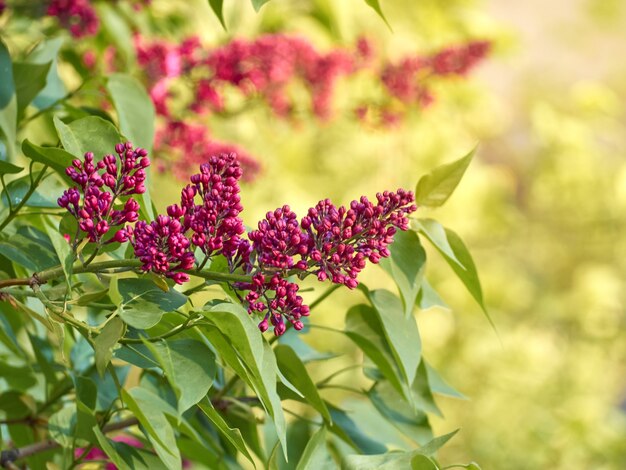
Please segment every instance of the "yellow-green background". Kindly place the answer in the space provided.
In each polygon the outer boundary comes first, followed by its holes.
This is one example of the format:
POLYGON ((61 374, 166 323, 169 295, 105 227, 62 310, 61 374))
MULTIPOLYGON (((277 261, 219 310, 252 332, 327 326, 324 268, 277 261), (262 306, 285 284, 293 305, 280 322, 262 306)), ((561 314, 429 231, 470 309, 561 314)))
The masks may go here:
MULTIPOLYGON (((416 112, 396 131, 366 129, 345 115, 352 96, 363 90, 355 87, 338 89, 338 118, 326 124, 302 118, 296 125, 283 122, 259 108, 232 120, 214 119, 210 122, 214 136, 239 143, 261 159, 265 171, 257 181, 243 189, 244 221, 251 226, 267 211, 287 202, 300 214, 323 197, 345 204, 358 196, 401 186, 412 188, 419 176, 438 164, 460 157, 480 142, 477 156, 453 198, 440 210, 420 214, 435 217, 459 233, 472 251, 482 279, 487 304, 499 331, 500 341, 451 270, 430 249, 428 275, 451 309, 417 312, 426 356, 450 382, 469 397, 468 401, 439 399, 445 419, 433 419, 435 431, 440 434, 461 427, 461 432, 439 453, 442 463, 477 461, 484 469, 626 469, 626 336, 622 333, 626 324, 626 237, 623 232, 626 210, 626 3, 620 0, 484 0, 380 0, 393 32, 359 0, 296 1, 272 0, 256 15, 247 2, 224 2, 228 33, 223 33, 204 0, 186 5, 192 22, 186 31, 200 32, 208 41, 269 31, 299 32, 322 48, 337 44, 351 44, 360 33, 369 36, 384 54, 394 58, 410 52, 426 52, 470 38, 493 39, 493 55, 467 80, 452 80, 438 87, 439 102, 425 112, 416 112)), ((361 300, 358 293, 336 295, 311 317, 312 323, 342 328, 345 307, 361 300)), ((351 345, 336 334, 315 330, 305 339, 323 350, 350 351, 351 345)), ((158 181, 161 208, 175 198, 178 190, 169 178, 158 181)), ((363 279, 370 286, 392 287, 380 269, 367 270, 363 279)), ((321 366, 320 377, 356 359, 345 355, 321 366)), ((359 372, 344 375, 343 382, 368 384, 359 372)), ((154 0, 154 9, 168 10, 171 3, 154 0)), ((333 401, 340 403, 344 397, 338 392, 333 401)))

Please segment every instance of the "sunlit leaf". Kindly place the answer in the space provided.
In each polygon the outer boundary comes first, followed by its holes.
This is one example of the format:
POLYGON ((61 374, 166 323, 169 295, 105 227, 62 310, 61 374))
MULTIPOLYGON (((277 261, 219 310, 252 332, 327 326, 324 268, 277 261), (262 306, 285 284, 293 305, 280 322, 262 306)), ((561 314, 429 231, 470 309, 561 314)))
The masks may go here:
POLYGON ((420 206, 433 207, 438 207, 444 204, 452 194, 461 180, 477 149, 474 149, 462 158, 449 164, 442 165, 436 168, 428 174, 423 176, 420 179, 416 187, 415 196, 416 203, 420 206))

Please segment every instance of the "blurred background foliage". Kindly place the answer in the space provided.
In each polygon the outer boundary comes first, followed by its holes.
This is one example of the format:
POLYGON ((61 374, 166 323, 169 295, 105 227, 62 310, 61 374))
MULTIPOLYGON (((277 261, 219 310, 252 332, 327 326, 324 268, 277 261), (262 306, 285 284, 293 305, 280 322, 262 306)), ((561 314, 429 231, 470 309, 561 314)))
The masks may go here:
MULTIPOLYGON (((237 143, 261 160, 263 174, 242 190, 245 222, 252 226, 267 211, 287 203, 299 214, 326 196, 343 205, 362 194, 411 186, 417 178, 438 164, 459 158, 480 142, 477 156, 453 198, 436 214, 439 220, 459 233, 474 256, 500 340, 449 268, 434 255, 428 269, 433 285, 450 306, 417 313, 426 358, 469 400, 441 399, 440 407, 445 419, 434 421, 435 435, 463 428, 440 453, 442 463, 475 460, 485 469, 619 469, 626 460, 626 337, 622 334, 626 320, 626 239, 624 235, 626 200, 626 62, 621 60, 626 42, 626 3, 621 0, 526 0, 381 0, 390 28, 361 0, 270 0, 257 15, 247 0, 224 1, 225 32, 205 1, 152 0, 151 15, 128 13, 141 29, 172 40, 198 33, 209 44, 271 32, 304 34, 321 50, 338 44, 350 46, 364 34, 389 58, 430 51, 472 39, 493 40, 493 54, 468 78, 442 83, 436 104, 414 112, 394 129, 366 128, 341 106, 363 91, 357 80, 340 84, 336 94, 336 115, 327 122, 304 118, 289 122, 276 117, 265 107, 255 107, 233 117, 211 116, 208 122, 214 137, 237 143)), ((314 328, 302 338, 322 350, 343 353, 331 362, 335 370, 355 363, 349 342, 333 332, 314 328)), ((349 393, 337 389, 334 401, 355 412, 372 433, 388 433, 390 443, 396 438, 369 407, 349 393)), ((343 328, 344 318, 338 314, 360 298, 338 292, 312 317, 312 324, 343 328)), ((154 181, 160 210, 177 198, 180 186, 164 173, 154 181)), ((382 270, 374 266, 363 274, 367 286, 394 288, 382 270)), ((358 368, 341 376, 340 382, 352 386, 370 383, 358 368)), ((130 39, 123 29, 109 39, 123 49, 130 39)), ((63 77, 71 90, 73 77, 68 73, 63 77)))

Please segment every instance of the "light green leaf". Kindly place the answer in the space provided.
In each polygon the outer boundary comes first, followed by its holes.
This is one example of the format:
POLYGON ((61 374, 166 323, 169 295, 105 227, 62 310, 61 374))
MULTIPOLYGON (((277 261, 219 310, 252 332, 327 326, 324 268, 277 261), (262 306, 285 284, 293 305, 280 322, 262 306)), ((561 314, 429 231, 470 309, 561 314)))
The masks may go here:
POLYGON ((463 394, 447 383, 434 368, 427 363, 425 363, 427 372, 428 380, 429 385, 432 392, 440 395, 443 395, 458 399, 467 400, 468 398, 463 394))
POLYGON ((405 393, 399 371, 390 346, 383 331, 383 326, 374 308, 366 305, 358 305, 351 308, 346 315, 346 334, 373 362, 400 394, 405 393))
POLYGON ((412 314, 416 300, 422 284, 423 276, 426 263, 426 254, 416 233, 412 231, 400 231, 394 236, 394 241, 389 247, 390 257, 381 259, 380 264, 392 277, 398 286, 405 309, 405 314, 407 317, 412 314))
POLYGON ((100 447, 106 454, 111 460, 114 465, 120 470, 133 470, 126 463, 118 453, 114 446, 114 443, 109 440, 102 432, 98 426, 94 426, 92 429, 100 447))
POLYGON ((277 345, 274 349, 278 366, 287 379, 302 393, 307 400, 308 404, 318 411, 326 421, 331 421, 331 416, 323 400, 320 396, 317 388, 315 384, 312 380, 306 368, 293 349, 286 345, 277 345))
POLYGON ((332 468, 332 460, 326 446, 326 440, 327 432, 325 427, 321 427, 309 440, 295 470, 319 469, 332 468))
POLYGON ((389 345, 399 367, 407 384, 411 384, 415 378, 418 365, 421 358, 421 341, 417 325, 413 316, 405 317, 402 304, 399 298, 387 290, 376 290, 370 292, 370 300, 378 313, 389 345))
POLYGON ((91 116, 79 119, 66 124, 55 116, 53 120, 60 140, 65 150, 81 160, 86 152, 93 152, 97 159, 105 155, 114 153, 116 144, 125 141, 115 127, 110 122, 95 116, 91 116))
POLYGON ((227 29, 225 23, 223 15, 223 0, 208 0, 211 8, 214 13, 220 22, 225 31, 227 29))
POLYGON ((51 106, 66 95, 66 89, 58 74, 57 63, 58 53, 66 39, 62 37, 58 37, 43 41, 37 45, 31 54, 27 58, 27 62, 35 64, 44 64, 51 63, 46 79, 46 85, 36 97, 33 104, 39 109, 46 108, 51 106))
POLYGON ((117 73, 110 76, 107 82, 107 88, 117 112, 119 120, 119 127, 122 133, 132 141, 135 146, 143 147, 151 153, 154 140, 154 131, 155 111, 154 106, 144 87, 134 78, 129 75, 117 73))
POLYGON ((436 404, 431 390, 425 365, 426 364, 422 361, 419 366, 411 388, 412 394, 412 403, 416 408, 417 410, 435 414, 441 417, 443 416, 436 404))
POLYGON ((43 216, 42 219, 43 225, 56 252, 63 270, 68 287, 71 287, 71 278, 73 267, 74 256, 70 245, 64 237, 59 228, 58 219, 54 219, 50 216, 43 216))
POLYGON ((221 434, 240 452, 256 467, 252 458, 248 451, 244 440, 239 429, 234 428, 230 428, 224 419, 214 408, 209 400, 206 400, 198 404, 199 409, 200 408, 216 427, 221 434))
POLYGON ((435 453, 449 441, 459 431, 458 429, 449 433, 435 438, 417 450, 418 453, 424 455, 432 457, 435 453))
POLYGON ((226 362, 238 372, 243 370, 243 378, 249 381, 249 385, 254 389, 262 404, 272 418, 285 455, 286 455, 286 424, 279 397, 276 390, 277 377, 276 372, 277 368, 275 355, 272 349, 264 340, 257 326, 250 317, 245 309, 239 305, 228 302, 224 302, 205 307, 201 312, 218 330, 231 346, 236 354, 236 358, 231 354, 224 354, 229 349, 223 349, 215 343, 221 339, 207 331, 208 338, 220 353, 226 362), (241 362, 245 364, 245 368, 241 367, 241 362))
POLYGON ((181 414, 205 397, 212 385, 217 370, 215 355, 211 349, 201 341, 188 338, 168 342, 162 341, 153 344, 145 343, 152 352, 159 362, 168 380, 172 386, 178 398, 178 410, 181 414))
POLYGON ((253 6, 256 12, 258 12, 262 6, 270 1, 271 0, 251 0, 253 6))
POLYGON ((389 28, 391 31, 391 27, 388 22, 384 14, 380 5, 379 0, 365 0, 365 3, 369 6, 376 12, 389 28))
POLYGON ((64 181, 70 185, 74 185, 75 184, 64 171, 67 167, 71 166, 74 156, 63 149, 52 147, 42 147, 34 144, 27 139, 25 139, 22 144, 22 151, 29 159, 46 165, 55 170, 56 173, 62 177, 64 181))
POLYGON ((416 303, 421 310, 425 310, 429 309, 433 307, 440 307, 445 309, 449 309, 449 307, 443 300, 436 291, 430 284, 425 277, 423 277, 420 290, 416 299, 416 303))
POLYGON ((18 120, 22 116, 25 109, 46 85, 47 78, 52 62, 38 64, 26 62, 15 62, 13 65, 13 71, 15 86, 15 90, 17 98, 17 116, 18 120))
POLYGON ((0 253, 12 261, 17 263, 25 267, 32 272, 37 272, 58 265, 59 261, 49 237, 44 233, 32 226, 24 226, 19 228, 17 232, 9 237, 4 235, 0 243, 0 253))
POLYGON ((419 221, 413 220, 424 227, 424 221, 429 220, 428 225, 437 232, 436 240, 431 237, 433 230, 429 233, 423 232, 435 246, 441 254, 481 308, 494 330, 497 330, 488 312, 484 302, 482 290, 480 282, 476 268, 472 258, 467 248, 461 239, 454 231, 442 227, 438 222, 428 219, 424 219, 419 221))
POLYGON ((439 470, 439 467, 435 463, 435 462, 428 457, 419 454, 414 456, 411 460, 411 470, 439 470))
POLYGON ((114 4, 110 4, 107 2, 98 2, 93 5, 96 9, 104 31, 108 37, 107 39, 116 46, 117 50, 122 53, 127 62, 134 58, 133 35, 130 24, 119 11, 114 4))
POLYGON ((124 334, 126 327, 124 323, 119 317, 116 317, 107 322, 106 324, 98 336, 94 339, 95 361, 96 367, 100 375, 103 376, 112 357, 112 352, 113 348, 124 334))
POLYGON ((157 324, 164 313, 172 312, 186 303, 187 299, 184 295, 174 290, 164 292, 148 279, 134 278, 119 279, 116 285, 111 284, 111 289, 116 290, 120 298, 118 303, 115 292, 110 291, 111 299, 118 304, 118 308, 119 316, 129 325, 138 329, 147 329, 157 324))
POLYGON ((63 447, 67 448, 72 447, 77 420, 76 411, 76 404, 72 403, 62 408, 51 416, 48 421, 48 429, 50 437, 53 439, 63 447))
POLYGON ((380 381, 368 391, 368 395, 372 403, 381 415, 391 423, 397 429, 416 443, 421 445, 432 439, 432 432, 427 415, 423 412, 416 409, 394 389, 388 381, 380 381))
POLYGON ((416 231, 424 235, 444 256, 457 264, 461 269, 465 269, 464 265, 457 259, 448 239, 446 234, 446 230, 440 223, 433 219, 424 218, 426 219, 413 219, 411 222, 412 228, 416 231))
POLYGON ((436 168, 428 174, 421 177, 416 187, 415 196, 416 202, 419 206, 432 207, 438 207, 444 204, 449 198, 457 187, 470 163, 476 151, 476 147, 464 157, 451 163, 442 165, 436 168))
POLYGON ((148 391, 139 387, 135 387, 129 391, 122 390, 123 401, 129 409, 139 421, 147 434, 147 436, 161 460, 170 469, 177 470, 181 470, 182 466, 180 453, 176 444, 176 436, 173 428, 170 424, 163 411, 162 399, 148 391))
POLYGON ((0 129, 5 138, 8 155, 10 161, 14 160, 15 156, 15 145, 17 129, 17 99, 15 91, 12 64, 10 54, 4 42, 0 39, 0 129))

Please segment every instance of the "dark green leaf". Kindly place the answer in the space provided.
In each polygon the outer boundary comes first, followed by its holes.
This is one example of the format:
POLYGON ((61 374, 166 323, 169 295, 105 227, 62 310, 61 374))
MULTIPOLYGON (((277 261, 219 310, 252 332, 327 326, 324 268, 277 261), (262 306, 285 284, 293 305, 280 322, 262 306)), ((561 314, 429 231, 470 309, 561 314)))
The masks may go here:
POLYGON ((223 28, 226 30, 226 27, 223 15, 223 0, 208 0, 211 8, 214 13, 220 22, 223 28))
POLYGON ((19 167, 17 166, 2 160, 0 160, 0 175, 11 174, 16 174, 21 172, 25 168, 19 167))
POLYGON ((230 428, 224 419, 214 408, 209 400, 206 400, 198 404, 199 407, 216 427, 220 433, 224 437, 255 466, 252 458, 248 451, 244 440, 239 429, 230 428))
POLYGON ((382 258, 380 264, 392 277, 398 286, 405 308, 405 315, 408 317, 413 311, 416 299, 420 290, 426 261, 426 254, 416 233, 412 231, 401 231, 395 234, 394 242, 390 245, 389 250, 391 254, 389 258, 382 258))
POLYGON ((117 451, 115 447, 113 442, 108 439, 102 432, 98 426, 93 426, 93 432, 97 439, 98 443, 100 447, 106 454, 110 458, 112 463, 120 470, 133 470, 122 458, 117 451))
POLYGON ((15 146, 17 127, 17 101, 14 84, 13 71, 11 59, 8 49, 2 40, 0 40, 0 129, 6 140, 6 144, 9 160, 13 160, 15 153, 15 146))
POLYGON ((217 368, 213 351, 203 342, 192 339, 182 339, 169 342, 161 341, 153 344, 145 343, 158 360, 168 380, 172 386, 178 398, 178 410, 181 414, 205 397, 213 383, 217 368))
POLYGON ((107 82, 107 89, 110 94, 118 114, 119 122, 119 127, 122 133, 134 143, 134 145, 142 147, 151 152, 154 139, 154 132, 155 110, 152 102, 144 87, 134 78, 129 75, 119 74, 112 74, 107 82))
POLYGON ((426 175, 422 176, 417 184, 415 194, 416 203, 421 206, 430 207, 438 207, 444 204, 455 190, 462 178, 476 151, 476 147, 472 151, 462 158, 454 162, 437 167, 433 171, 426 175))
MULTIPOLYGON (((130 278, 119 279, 115 287, 115 283, 111 283, 111 288, 117 290, 121 298, 118 305, 119 316, 128 324, 133 327, 139 329, 147 329, 157 324, 164 313, 172 312, 186 303, 187 297, 172 289, 167 292, 164 292, 148 279, 130 278)), ((110 297, 115 301, 112 292, 110 297)))
POLYGON ((24 62, 15 62, 13 65, 13 72, 15 84, 15 90, 17 98, 17 115, 18 119, 22 116, 25 109, 46 85, 47 76, 53 62, 49 62, 40 64, 24 62))
POLYGON ((381 290, 370 291, 370 300, 378 313, 389 345, 399 367, 407 384, 411 384, 414 380, 421 355, 421 342, 417 325, 413 316, 406 317, 400 299, 389 291, 381 290))
POLYGON ((60 140, 66 150, 77 158, 82 159, 86 152, 93 152, 97 159, 105 155, 114 153, 116 144, 124 140, 115 127, 110 122, 95 116, 91 116, 79 119, 66 124, 55 116, 53 120, 60 140))
POLYGON ((94 339, 95 361, 96 367, 100 375, 103 376, 112 356, 113 348, 124 334, 126 328, 124 323, 120 318, 116 317, 107 322, 100 334, 94 339))
POLYGON ((288 345, 277 345, 274 349, 278 366, 287 379, 302 393, 307 400, 309 405, 318 411, 326 421, 330 421, 331 417, 325 403, 320 396, 316 386, 310 377, 306 368, 295 352, 288 345))
POLYGON ((412 402, 416 409, 429 413, 433 413, 442 416, 441 412, 435 402, 428 380, 428 376, 424 362, 422 361, 419 366, 413 383, 411 388, 412 392, 412 402))
POLYGON ((22 144, 22 151, 31 160, 47 165, 53 169, 63 178, 65 182, 71 185, 75 184, 64 171, 67 167, 71 166, 74 156, 63 149, 52 147, 42 147, 34 144, 27 139, 25 139, 22 144))

